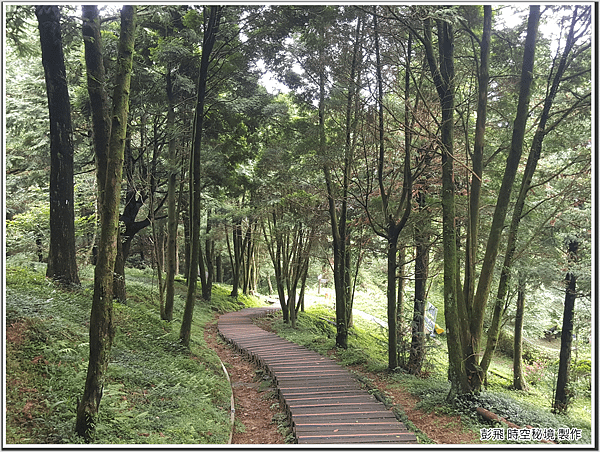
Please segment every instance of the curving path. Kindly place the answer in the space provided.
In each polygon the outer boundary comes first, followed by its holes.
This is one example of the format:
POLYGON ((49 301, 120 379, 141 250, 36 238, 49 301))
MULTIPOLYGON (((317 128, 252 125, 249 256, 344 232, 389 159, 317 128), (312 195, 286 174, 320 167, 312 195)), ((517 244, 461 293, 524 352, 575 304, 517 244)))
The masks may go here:
POLYGON ((264 316, 279 309, 269 307, 265 308, 250 308, 220 316, 218 322, 219 334, 228 342, 267 370, 276 383, 280 399, 285 403, 298 444, 321 444, 396 443, 417 444, 416 437, 388 410, 367 391, 360 388, 356 379, 346 370, 330 359, 255 326, 252 322, 252 318, 264 316))

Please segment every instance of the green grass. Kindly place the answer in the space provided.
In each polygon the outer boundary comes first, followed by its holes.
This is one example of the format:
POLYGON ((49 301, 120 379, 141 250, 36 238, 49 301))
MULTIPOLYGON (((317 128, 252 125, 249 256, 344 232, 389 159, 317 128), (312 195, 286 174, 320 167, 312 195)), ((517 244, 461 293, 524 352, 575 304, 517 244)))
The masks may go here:
MULTIPOLYGON (((239 296, 237 300, 229 297, 230 287, 215 284, 211 303, 200 301, 195 306, 191 345, 188 350, 180 346, 178 339, 185 297, 185 284, 178 278, 173 322, 160 321, 155 277, 150 270, 127 269, 127 304, 114 304, 115 337, 94 444, 221 444, 227 442, 230 429, 229 420, 230 390, 217 357, 204 343, 204 326, 213 320, 215 313, 233 311, 245 306, 264 305, 256 297, 239 296)), ((81 289, 62 290, 44 278, 45 267, 36 263, 25 266, 8 267, 6 273, 6 329, 20 341, 7 343, 7 405, 6 440, 8 444, 67 444, 80 442, 74 434, 76 401, 83 391, 89 350, 87 332, 92 296, 93 267, 80 269, 81 289)), ((442 337, 428 339, 424 369, 430 378, 418 378, 398 372, 389 375, 392 384, 400 385, 421 398, 420 408, 444 414, 461 413, 467 427, 475 431, 491 425, 474 415, 474 404, 485 407, 520 425, 579 428, 583 431, 582 444, 591 442, 591 401, 583 380, 577 387, 580 395, 572 405, 568 416, 555 416, 550 411, 554 363, 549 362, 544 369, 544 376, 526 392, 508 390, 512 377, 512 361, 499 355, 494 361, 488 379, 488 389, 476 398, 460 399, 453 405, 446 402, 448 392, 446 343, 442 337)), ((335 346, 334 312, 330 309, 331 301, 322 300, 300 314, 295 330, 276 316, 273 327, 283 337, 327 355, 335 346)), ((343 365, 362 365, 368 371, 381 372, 387 369, 387 332, 378 325, 355 316, 347 350, 337 350, 336 359, 343 365)), ((358 309, 385 319, 371 308, 377 303, 373 287, 371 297, 362 297, 358 309)))
MULTIPOLYGON (((180 346, 178 338, 185 297, 185 285, 178 281, 173 322, 160 321, 157 290, 150 284, 157 282, 150 271, 127 270, 127 304, 114 303, 115 337, 93 444, 227 444, 230 430, 229 404, 231 391, 215 353, 206 346, 204 339, 204 326, 213 320, 215 313, 235 310, 245 306, 263 305, 257 298, 241 296, 236 300, 229 297, 230 288, 215 285, 211 304, 199 300, 195 306, 190 349, 180 346)), ((92 297, 92 268, 80 270, 81 288, 74 290, 60 289, 44 277, 43 268, 9 267, 6 273, 6 311, 7 331, 20 331, 20 342, 7 345, 7 424, 6 441, 10 444, 39 443, 67 444, 81 442, 74 434, 76 404, 83 391, 89 351, 87 331, 92 297)))
MULTIPOLYGON (((467 428, 479 433, 480 428, 488 428, 492 426, 476 414, 475 407, 481 406, 523 427, 527 425, 540 428, 576 428, 582 430, 582 438, 575 443, 591 444, 591 402, 589 394, 585 394, 573 403, 567 416, 551 414, 551 390, 546 383, 531 386, 529 391, 516 391, 509 389, 512 382, 512 360, 501 356, 494 359, 488 378, 488 388, 477 397, 463 398, 450 403, 446 400, 450 389, 447 379, 447 349, 444 336, 427 339, 427 351, 424 369, 429 378, 419 378, 400 372, 389 374, 390 385, 399 385, 421 399, 419 407, 426 411, 433 411, 439 414, 460 414, 467 428)), ((335 320, 335 313, 327 307, 316 305, 307 308, 306 312, 300 313, 296 330, 284 323, 279 315, 273 322, 273 329, 281 336, 325 355, 335 348, 335 327, 323 319, 335 320)), ((338 350, 336 354, 339 363, 343 365, 361 364, 369 371, 382 371, 386 369, 387 359, 387 333, 374 323, 363 320, 356 316, 354 328, 350 332, 348 350, 338 350)), ((545 378, 548 383, 555 378, 549 371, 545 378)))

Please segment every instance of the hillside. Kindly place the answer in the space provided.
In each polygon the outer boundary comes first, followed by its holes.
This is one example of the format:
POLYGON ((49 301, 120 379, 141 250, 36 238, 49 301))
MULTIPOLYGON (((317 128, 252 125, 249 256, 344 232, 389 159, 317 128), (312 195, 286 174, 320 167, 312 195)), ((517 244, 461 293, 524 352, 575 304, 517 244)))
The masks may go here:
MULTIPOLYGON (((115 304, 115 340, 100 412, 101 418, 93 442, 108 444, 227 444, 231 432, 230 415, 231 388, 221 366, 220 355, 231 377, 236 403, 235 443, 273 444, 286 442, 287 428, 284 415, 261 371, 237 355, 217 337, 215 321, 219 313, 264 304, 256 297, 239 296, 237 301, 230 298, 228 287, 215 285, 212 303, 198 302, 195 311, 191 348, 187 350, 178 344, 178 335, 183 306, 184 281, 177 281, 178 295, 173 323, 159 320, 155 279, 150 271, 127 269, 128 304, 115 304)), ((91 299, 91 269, 82 270, 82 287, 68 291, 59 289, 33 267, 8 267, 6 275, 6 318, 7 444, 73 444, 81 441, 73 434, 76 402, 83 388, 87 364, 87 329, 91 299)), ((293 330, 277 316, 261 320, 260 326, 327 355, 347 366, 405 422, 418 432, 420 441, 428 443, 473 443, 479 441, 479 429, 488 425, 474 414, 472 400, 457 410, 445 404, 446 384, 439 376, 444 363, 442 341, 437 338, 428 352, 429 378, 417 379, 399 372, 390 373, 385 370, 385 343, 378 325, 357 319, 349 350, 335 350, 333 328, 326 320, 332 316, 325 297, 313 295, 313 301, 300 316, 298 328, 293 330)), ((497 413, 523 425, 578 428, 583 432, 579 443, 590 442, 589 398, 578 401, 568 418, 556 418, 543 406, 547 404, 537 390, 524 394, 511 394, 502 375, 511 373, 506 359, 498 359, 495 365, 496 372, 490 376, 490 388, 477 401, 483 406, 494 406, 497 413)))

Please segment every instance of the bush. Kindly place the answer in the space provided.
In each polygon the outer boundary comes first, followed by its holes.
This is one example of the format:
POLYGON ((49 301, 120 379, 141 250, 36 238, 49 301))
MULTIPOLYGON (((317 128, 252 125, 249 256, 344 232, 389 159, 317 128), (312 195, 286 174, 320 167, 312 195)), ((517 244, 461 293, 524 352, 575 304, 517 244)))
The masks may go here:
POLYGON ((28 253, 37 247, 36 240, 40 240, 40 245, 47 249, 47 237, 49 237, 49 204, 45 203, 38 206, 34 206, 29 210, 23 213, 16 214, 12 219, 6 221, 6 252, 8 256, 23 252, 28 253))
POLYGON ((526 364, 524 367, 524 371, 526 382, 532 385, 536 386, 544 381, 547 373, 547 362, 535 362, 531 364, 526 364))
MULTIPOLYGON (((534 364, 537 362, 545 361, 551 358, 548 353, 539 348, 527 341, 523 341, 523 352, 522 356, 524 361, 529 364, 534 364)), ((510 358, 514 358, 514 335, 504 330, 501 330, 498 339, 496 350, 496 352, 501 353, 510 358)))
POLYGON ((591 359, 581 359, 583 360, 573 361, 571 369, 571 377, 573 390, 579 395, 589 397, 591 394, 591 378, 592 374, 591 359))
POLYGON ((481 407, 492 412, 505 419, 516 424, 522 428, 529 426, 542 429, 553 428, 556 432, 560 428, 581 428, 583 437, 575 443, 586 444, 592 442, 589 427, 573 419, 559 415, 555 415, 541 407, 518 401, 508 395, 494 392, 484 391, 476 395, 470 394, 457 397, 454 402, 455 409, 463 416, 470 418, 471 422, 480 425, 489 425, 489 421, 482 420, 475 411, 477 407, 481 407))
MULTIPOLYGON (((161 321, 158 310, 158 296, 151 270, 136 270, 127 268, 128 304, 113 303, 115 336, 99 414, 100 419, 92 442, 103 444, 193 444, 226 443, 230 431, 229 406, 231 391, 216 354, 206 347, 203 333, 205 324, 213 320, 215 311, 261 304, 256 297, 239 296, 239 301, 228 296, 232 288, 216 287, 213 303, 198 301, 195 308, 190 348, 181 347, 178 335, 184 303, 185 284, 176 283, 177 298, 173 322, 161 321)), ((84 278, 80 290, 64 290, 32 268, 11 268, 6 269, 6 320, 15 338, 18 331, 22 340, 8 344, 7 366, 7 443, 70 444, 80 441, 73 433, 76 402, 83 390, 89 353, 88 336, 92 290, 89 278, 84 278), (25 413, 33 417, 25 420, 25 413)), ((83 268, 82 273, 91 275, 91 269, 83 268)))

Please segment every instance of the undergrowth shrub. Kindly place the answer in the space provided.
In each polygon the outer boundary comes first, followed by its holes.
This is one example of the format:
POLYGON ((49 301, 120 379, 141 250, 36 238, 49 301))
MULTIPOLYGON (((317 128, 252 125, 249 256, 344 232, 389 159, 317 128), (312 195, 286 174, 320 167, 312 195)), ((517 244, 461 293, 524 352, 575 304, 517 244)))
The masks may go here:
MULTIPOLYGON (((549 353, 529 342, 523 340, 523 348, 522 357, 525 363, 532 364, 538 362, 543 362, 549 360, 551 357, 549 353)), ((499 334, 496 350, 497 353, 501 353, 509 358, 513 358, 514 354, 514 335, 502 329, 499 334)))
MULTIPOLYGON (((151 269, 127 269, 126 275, 128 296, 126 304, 113 303, 115 336, 93 443, 104 444, 222 444, 227 442, 230 430, 229 409, 231 390, 215 353, 206 346, 203 333, 205 323, 214 320, 215 311, 237 310, 245 306, 262 306, 259 298, 242 295, 236 299, 229 297, 230 288, 215 286, 213 301, 198 300, 195 307, 190 348, 182 347, 178 337, 184 305, 185 283, 177 281, 173 322, 160 320, 156 282, 151 269)), ((67 291, 46 279, 41 269, 9 267, 6 272, 6 320, 13 329, 24 328, 24 340, 11 344, 7 367, 11 390, 7 395, 7 443, 38 443, 77 444, 82 441, 74 434, 75 407, 84 387, 89 353, 88 334, 92 295, 93 268, 81 268, 82 287, 67 291), (24 407, 31 418, 23 418, 24 407)))
POLYGON ((545 429, 552 428, 557 432, 559 428, 578 428, 582 430, 582 438, 576 441, 567 441, 583 444, 590 443, 591 437, 589 428, 586 424, 564 416, 552 414, 549 410, 520 401, 516 400, 508 395, 486 391, 476 394, 461 395, 455 398, 454 405, 456 411, 476 425, 489 426, 494 424, 479 417, 476 411, 476 407, 482 407, 515 424, 522 428, 529 427, 545 429))
POLYGON ((588 397, 591 395, 592 383, 592 365, 590 359, 583 359, 579 360, 572 360, 571 376, 574 389, 580 394, 578 395, 588 397))

